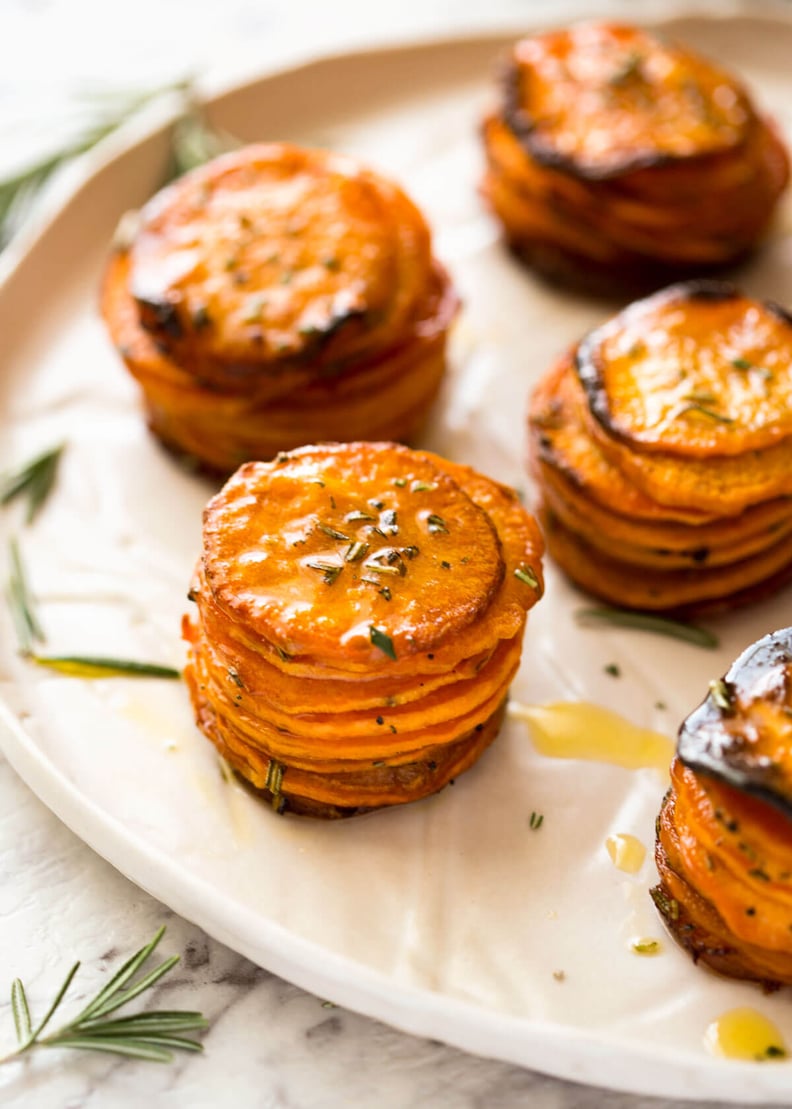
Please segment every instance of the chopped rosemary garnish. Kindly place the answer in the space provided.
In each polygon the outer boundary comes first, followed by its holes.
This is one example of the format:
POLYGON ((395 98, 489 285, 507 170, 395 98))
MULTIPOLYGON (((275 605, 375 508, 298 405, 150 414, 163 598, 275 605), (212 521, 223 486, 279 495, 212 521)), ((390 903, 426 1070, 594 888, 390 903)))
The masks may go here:
POLYGON ((44 656, 30 654, 31 661, 40 666, 70 676, 88 679, 116 676, 126 676, 140 678, 155 678, 177 680, 181 678, 181 672, 173 667, 139 661, 96 656, 44 656))
POLYGON ((407 479, 403 477, 399 477, 392 479, 392 484, 399 488, 404 488, 407 484, 407 479))
POLYGON ((336 540, 350 542, 352 537, 337 530, 330 526, 323 523, 318 523, 318 528, 329 537, 336 540))
POLYGON ((731 360, 731 365, 736 368, 743 371, 747 371, 753 368, 753 364, 747 359, 740 357, 731 360))
POLYGON ((6 505, 20 496, 27 497, 27 503, 26 523, 31 523, 47 499, 53 487, 57 475, 58 465, 64 448, 62 444, 37 456, 16 471, 6 475, 0 481, 0 504, 6 505))
POLYGON ((113 1053, 150 1061, 169 1062, 173 1059, 172 1049, 202 1052, 201 1042, 178 1034, 206 1029, 208 1023, 201 1013, 192 1011, 144 1011, 125 1017, 108 1017, 129 1002, 151 988, 179 962, 179 956, 171 956, 133 982, 138 971, 142 971, 166 931, 163 925, 151 941, 128 960, 72 1021, 46 1036, 42 1035, 66 994, 80 966, 79 962, 74 964, 43 1018, 33 1025, 25 989, 20 979, 14 979, 11 991, 11 1003, 18 1043, 16 1049, 1 1058, 0 1063, 9 1062, 38 1047, 62 1047, 113 1053))
POLYGON ((686 405, 678 411, 677 417, 685 415, 690 412, 695 412, 717 422, 725 424, 732 424, 736 422, 733 418, 721 414, 701 403, 694 402, 686 405))
POLYGON ((280 763, 273 759, 270 759, 264 784, 266 789, 270 791, 274 797, 280 795, 284 771, 284 766, 280 763))
POLYGON ((436 514, 430 514, 427 519, 427 524, 430 534, 448 533, 448 528, 443 518, 436 514))
POLYGON ((523 565, 514 570, 514 576, 524 583, 534 589, 538 589, 539 583, 537 576, 531 567, 527 565, 523 565))
POLYGON ((369 548, 369 544, 361 541, 354 541, 350 546, 345 554, 345 561, 350 562, 358 561, 364 558, 368 552, 369 548))
POLYGON ((370 572, 394 576, 404 576, 405 570, 403 563, 399 565, 379 565, 370 561, 365 568, 370 572))
POLYGON ((717 679, 709 682, 709 695, 716 706, 724 713, 730 713, 734 711, 733 692, 732 688, 725 679, 717 679))
POLYGON ((683 623, 650 613, 606 607, 578 609, 575 614, 576 622, 582 626, 595 626, 608 625, 652 632, 681 640, 705 648, 716 648, 719 642, 716 636, 708 630, 696 625, 683 623))
POLYGON ((353 510, 345 515, 344 520, 346 522, 372 522, 377 518, 361 510, 353 510))
POLYGON ((400 549, 400 554, 409 560, 413 560, 420 552, 417 546, 412 545, 400 549))
POLYGON ((392 592, 388 586, 381 586, 378 590, 379 594, 387 601, 391 601, 392 597, 392 592))
POLYGON ((718 402, 718 398, 714 394, 707 392, 691 392, 682 397, 683 400, 692 402, 695 404, 714 404, 718 402))
POLYGON ((10 568, 7 586, 7 597, 11 614, 18 640, 20 654, 27 656, 32 654, 35 641, 44 642, 46 638, 36 611, 35 603, 29 589, 17 539, 13 536, 9 541, 9 552, 10 568))
POLYGON ((608 80, 608 84, 612 86, 617 86, 625 84, 634 79, 643 79, 642 66, 644 59, 640 53, 633 51, 626 55, 624 59, 612 74, 608 80))
POLYGON ((542 826, 544 818, 543 814, 532 811, 529 821, 529 826, 531 830, 537 830, 542 826))
POLYGON ((613 677, 617 678, 621 676, 621 670, 617 663, 608 663, 603 668, 604 672, 613 677))
POLYGON ((386 510, 381 513, 379 524, 382 531, 391 536, 398 534, 398 530, 397 514, 396 510, 386 510))
POLYGON ((435 491, 437 488, 437 483, 433 482, 427 482, 416 480, 411 483, 410 490, 412 492, 435 491))
POLYGON ((287 662, 292 660, 292 656, 281 647, 276 645, 275 649, 281 661, 287 662))
POLYGON ((325 584, 331 585, 335 582, 342 571, 343 567, 342 565, 320 561, 310 561, 305 564, 308 568, 322 573, 325 584))
POLYGON ((237 670, 233 667, 228 667, 227 673, 230 680, 241 689, 245 689, 244 684, 237 670))
POLYGON ((659 940, 649 939, 632 940, 631 949, 634 953, 642 955, 654 955, 660 953, 661 947, 659 940))
POLYGON ((373 645, 378 648, 389 658, 395 661, 397 657, 392 640, 385 632, 373 625, 370 625, 370 640, 373 645))

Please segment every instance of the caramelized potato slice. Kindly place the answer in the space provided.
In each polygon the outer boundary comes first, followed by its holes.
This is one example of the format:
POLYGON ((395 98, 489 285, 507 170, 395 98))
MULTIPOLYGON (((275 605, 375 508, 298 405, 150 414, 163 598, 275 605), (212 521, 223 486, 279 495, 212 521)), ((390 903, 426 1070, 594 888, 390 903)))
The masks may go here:
POLYGON ((153 198, 142 211, 141 225, 130 252, 130 290, 138 306, 141 323, 179 364, 225 379, 257 372, 261 366, 306 360, 326 364, 387 346, 399 338, 430 278, 430 233, 420 212, 397 186, 343 156, 281 144, 260 144, 222 156, 184 176, 153 198))
POLYGON ((593 595, 620 607, 673 613, 685 616, 731 608, 750 603, 776 590, 792 578, 792 536, 788 535, 751 557, 725 565, 648 572, 646 568, 602 553, 563 525, 545 506, 539 513, 550 553, 561 568, 575 583, 593 595))
POLYGON ((681 762, 692 770, 710 775, 746 793, 757 796, 781 809, 792 820, 792 628, 769 634, 751 646, 736 660, 723 679, 714 683, 707 698, 685 721, 679 734, 678 753, 681 762))
POLYGON ((215 602, 256 637, 281 646, 289 655, 307 655, 343 668, 345 658, 375 666, 425 652, 475 623, 489 607, 506 573, 500 541, 490 518, 454 481, 429 461, 393 444, 359 444, 300 449, 270 463, 243 466, 205 510, 204 568, 215 602))
POLYGON ((579 414, 580 388, 574 377, 574 358, 568 353, 540 382, 532 394, 529 407, 529 427, 532 459, 555 469, 589 501, 607 509, 617 506, 621 513, 637 521, 662 522, 677 521, 693 525, 706 523, 718 518, 719 513, 661 504, 645 493, 608 460, 584 428, 579 414))
POLYGON ((762 304, 740 294, 732 285, 711 281, 697 281, 671 287, 634 304, 590 334, 578 346, 575 368, 585 391, 590 412, 606 434, 639 451, 659 451, 684 458, 704 459, 739 456, 784 442, 792 433, 792 318, 775 304, 762 304))
POLYGON ((525 38, 515 46, 505 78, 506 106, 505 119, 532 158, 586 179, 603 180, 644 167, 736 150, 744 140, 754 112, 746 91, 730 74, 682 47, 666 44, 639 28, 609 24, 585 24, 525 38))

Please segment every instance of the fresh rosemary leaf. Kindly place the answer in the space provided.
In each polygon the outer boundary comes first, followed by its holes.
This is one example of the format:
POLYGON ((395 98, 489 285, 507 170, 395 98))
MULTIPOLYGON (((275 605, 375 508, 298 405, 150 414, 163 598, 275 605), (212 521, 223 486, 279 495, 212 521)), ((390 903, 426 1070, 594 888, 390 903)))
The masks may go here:
POLYGON ((28 501, 26 520, 30 524, 47 499, 53 487, 57 475, 58 465, 64 448, 62 444, 35 457, 15 472, 5 475, 0 481, 0 504, 5 505, 22 496, 26 496, 28 501))
POLYGON ((35 641, 44 642, 46 638, 38 618, 34 601, 29 589, 19 546, 17 539, 13 536, 9 541, 9 549, 10 571, 7 586, 7 596, 12 617, 17 635, 20 653, 27 655, 32 654, 35 641))
MULTIPOLYGON (((48 1043, 43 1046, 83 1049, 115 1054, 150 1061, 167 1063, 173 1061, 173 1053, 160 1046, 137 1040, 121 1040, 86 1037, 65 1038, 52 1043, 48 1043)), ((201 1044, 196 1044, 195 1050, 202 1050, 201 1044)))
POLYGON ((11 1003, 18 1043, 21 1045, 29 1040, 32 1033, 32 1029, 29 1008, 23 984, 17 977, 12 984, 11 997, 11 1003))
POLYGON ((581 609, 575 613, 576 622, 582 626, 615 626, 647 631, 674 638, 708 649, 717 648, 719 641, 713 633, 702 627, 673 620, 650 613, 605 607, 581 609))
POLYGON ((385 632, 373 625, 370 625, 370 640, 373 645, 381 650, 389 658, 395 661, 397 657, 392 640, 385 632))
POLYGON ((519 567, 514 570, 514 576, 519 580, 535 589, 539 589, 539 581, 531 566, 526 564, 519 567))
POLYGON ((62 1001, 71 983, 81 964, 78 960, 71 968, 59 990, 45 1015, 32 1033, 29 1039, 30 1044, 37 1041, 62 1001))
POLYGON ((206 1029, 207 1022, 201 1013, 193 1011, 149 1011, 109 1020, 104 1017, 149 989, 180 960, 178 956, 171 956, 133 983, 134 976, 142 970, 166 931, 162 926, 148 944, 135 953, 72 1021, 44 1038, 42 1034, 62 1001, 79 967, 79 962, 73 966, 40 1023, 31 1032, 31 1022, 23 985, 17 978, 12 988, 12 1005, 19 1044, 16 1050, 2 1058, 0 1062, 8 1062, 37 1047, 61 1047, 107 1052, 151 1061, 166 1062, 173 1060, 173 1050, 201 1052, 202 1044, 177 1033, 206 1029))
POLYGON ((105 678, 111 676, 126 676, 138 678, 155 678, 176 680, 181 678, 181 672, 174 668, 158 664, 139 661, 95 656, 45 656, 34 654, 30 657, 38 665, 66 675, 88 679, 105 678))
POLYGON ((98 112, 92 124, 62 149, 49 153, 37 162, 0 181, 0 249, 4 247, 22 223, 38 193, 60 167, 69 161, 91 149, 125 122, 146 104, 167 92, 186 92, 189 86, 182 80, 173 84, 131 93, 120 93, 116 96, 106 98, 102 110, 98 112))
POLYGON ((174 126, 171 141, 171 154, 167 180, 172 180, 220 155, 239 147, 240 141, 224 132, 210 128, 198 110, 193 106, 174 126))

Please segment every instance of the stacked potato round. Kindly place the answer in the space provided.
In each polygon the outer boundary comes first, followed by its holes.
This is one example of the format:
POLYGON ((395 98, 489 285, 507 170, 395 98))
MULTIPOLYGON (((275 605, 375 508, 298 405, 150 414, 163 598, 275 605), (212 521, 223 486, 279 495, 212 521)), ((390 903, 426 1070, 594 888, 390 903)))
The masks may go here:
POLYGON ((541 539, 537 526, 512 491, 466 467, 391 443, 312 446, 241 468, 206 508, 202 556, 191 592, 198 618, 184 621, 191 654, 186 674, 199 725, 229 763, 282 810, 332 818, 413 800, 437 791, 474 762, 498 732, 509 685, 519 664, 525 615, 542 594, 541 539))
POLYGON ((178 180, 145 205, 133 242, 116 250, 106 273, 102 308, 116 347, 142 388, 151 429, 169 447, 225 474, 247 459, 272 457, 277 451, 324 439, 410 438, 420 426, 438 390, 445 366, 446 333, 458 305, 445 272, 432 255, 429 230, 420 212, 399 187, 348 158, 282 144, 254 145, 221 157, 178 180))
POLYGON ((675 286, 637 302, 593 332, 543 380, 532 398, 529 418, 530 462, 541 489, 541 513, 550 552, 570 578, 592 594, 624 607, 689 613, 747 602, 777 587, 792 576, 792 322, 780 307, 751 300, 723 282, 700 281, 675 286))
POLYGON ((768 988, 792 984, 792 627, 770 634, 746 650, 722 680, 711 683, 709 697, 686 719, 679 733, 677 756, 672 765, 672 786, 664 800, 658 823, 656 859, 661 881, 651 894, 673 935, 697 960, 724 974, 758 981, 768 988))
POLYGON ((732 76, 687 49, 664 43, 644 31, 629 26, 588 24, 529 37, 516 44, 504 69, 499 109, 484 122, 484 138, 488 163, 483 189, 514 250, 544 274, 599 292, 642 291, 732 263, 756 245, 788 180, 788 157, 772 123, 757 113, 745 88, 732 76))

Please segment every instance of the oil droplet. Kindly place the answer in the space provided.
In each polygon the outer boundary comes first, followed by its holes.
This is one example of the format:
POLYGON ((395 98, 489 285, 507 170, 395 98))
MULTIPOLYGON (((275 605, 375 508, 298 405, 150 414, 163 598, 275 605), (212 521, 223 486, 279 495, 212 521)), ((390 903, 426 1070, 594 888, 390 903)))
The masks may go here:
POLYGON ((618 833, 610 836, 605 840, 605 845, 612 862, 619 870, 631 874, 637 873, 641 868, 646 856, 646 848, 634 835, 618 833))
POLYGON ((630 950, 637 955, 646 956, 654 956, 661 953, 662 946, 659 940, 642 937, 634 939, 630 942, 630 950))
POLYGON ((756 1061, 780 1060, 787 1057, 787 1050, 782 1035, 774 1023, 757 1011, 748 1007, 740 1007, 726 1012, 710 1024, 705 1032, 704 1041, 706 1047, 714 1055, 730 1059, 756 1061))
POLYGON ((529 724, 534 747, 543 755, 559 758, 570 758, 608 763, 630 769, 650 767, 667 771, 674 752, 674 746, 671 740, 657 732, 634 725, 614 712, 588 702, 558 702, 543 706, 533 706, 510 702, 509 714, 529 724))

